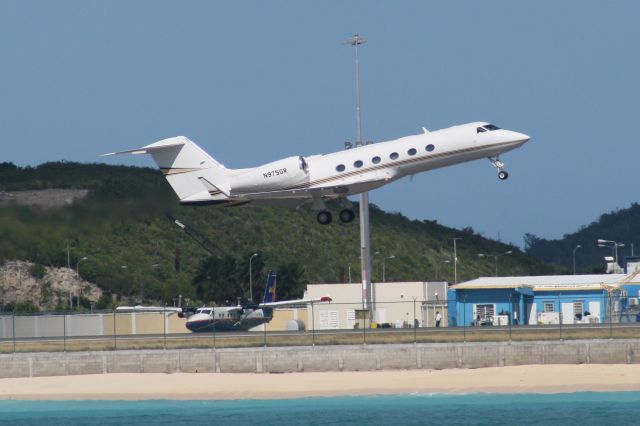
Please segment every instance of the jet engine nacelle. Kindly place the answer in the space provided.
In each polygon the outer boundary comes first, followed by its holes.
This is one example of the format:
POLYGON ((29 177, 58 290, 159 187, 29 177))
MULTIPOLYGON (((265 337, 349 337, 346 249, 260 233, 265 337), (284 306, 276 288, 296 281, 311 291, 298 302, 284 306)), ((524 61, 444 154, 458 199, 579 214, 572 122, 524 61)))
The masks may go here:
POLYGON ((309 178, 306 161, 300 156, 298 157, 290 157, 260 166, 235 177, 231 183, 231 194, 262 192, 288 188, 308 182, 309 178))

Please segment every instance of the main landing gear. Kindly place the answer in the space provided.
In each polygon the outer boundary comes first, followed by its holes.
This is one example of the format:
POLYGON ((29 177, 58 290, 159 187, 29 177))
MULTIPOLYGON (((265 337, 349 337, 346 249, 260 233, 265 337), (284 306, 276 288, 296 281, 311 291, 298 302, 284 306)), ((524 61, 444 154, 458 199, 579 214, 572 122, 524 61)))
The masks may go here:
POLYGON ((505 180, 508 178, 509 174, 505 171, 504 170, 504 162, 500 161, 499 157, 488 157, 488 158, 492 165, 498 169, 499 170, 498 177, 501 180, 505 180))
MULTIPOLYGON (((329 225, 332 221, 332 215, 330 211, 322 210, 317 215, 317 220, 319 224, 324 225, 329 225)), ((343 223, 349 223, 353 221, 355 217, 355 213, 350 209, 343 209, 339 214, 340 221, 343 223)))

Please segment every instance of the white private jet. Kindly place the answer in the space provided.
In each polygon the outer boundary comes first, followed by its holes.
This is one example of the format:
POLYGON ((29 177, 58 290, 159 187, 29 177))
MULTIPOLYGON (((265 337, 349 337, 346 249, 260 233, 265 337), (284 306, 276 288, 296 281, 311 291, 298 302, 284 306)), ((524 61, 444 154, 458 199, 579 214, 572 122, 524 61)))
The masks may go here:
POLYGON ((325 200, 340 200, 343 208, 339 216, 342 222, 352 222, 355 216, 350 202, 346 197, 378 188, 406 176, 434 169, 487 157, 499 171, 498 176, 502 181, 509 176, 498 156, 521 146, 529 140, 529 136, 484 122, 475 122, 430 132, 423 127, 423 133, 385 142, 365 145, 324 155, 292 156, 253 168, 239 169, 228 169, 214 159, 193 142, 184 136, 170 138, 136 149, 106 154, 150 154, 184 205, 216 205, 229 206, 250 203, 298 206, 307 201, 312 200, 319 224, 331 224, 332 216, 325 206, 325 200))

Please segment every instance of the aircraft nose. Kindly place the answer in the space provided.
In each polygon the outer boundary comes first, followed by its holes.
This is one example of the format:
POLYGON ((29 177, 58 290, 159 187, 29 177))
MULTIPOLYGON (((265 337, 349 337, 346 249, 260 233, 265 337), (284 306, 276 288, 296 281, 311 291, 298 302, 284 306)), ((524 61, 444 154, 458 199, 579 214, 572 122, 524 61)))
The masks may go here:
POLYGON ((523 144, 529 141, 530 140, 530 136, 523 133, 515 132, 513 132, 514 140, 522 144, 523 144))

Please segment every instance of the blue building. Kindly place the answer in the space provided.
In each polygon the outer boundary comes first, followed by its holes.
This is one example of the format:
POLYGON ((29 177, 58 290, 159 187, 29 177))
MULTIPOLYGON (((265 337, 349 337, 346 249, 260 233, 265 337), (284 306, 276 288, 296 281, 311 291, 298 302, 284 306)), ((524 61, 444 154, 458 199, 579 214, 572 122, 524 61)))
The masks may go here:
POLYGON ((596 323, 608 322, 611 317, 617 322, 627 304, 620 301, 626 294, 624 285, 630 285, 625 274, 605 274, 600 275, 527 276, 523 277, 484 277, 452 286, 451 289, 455 294, 449 307, 450 324, 465 325, 520 325, 596 323))

